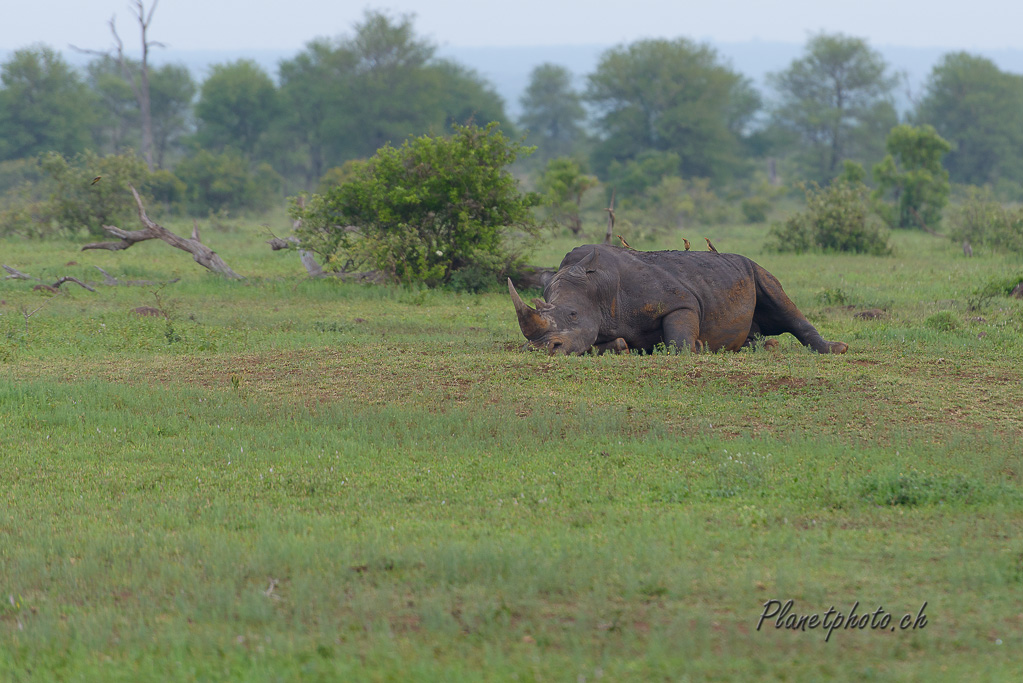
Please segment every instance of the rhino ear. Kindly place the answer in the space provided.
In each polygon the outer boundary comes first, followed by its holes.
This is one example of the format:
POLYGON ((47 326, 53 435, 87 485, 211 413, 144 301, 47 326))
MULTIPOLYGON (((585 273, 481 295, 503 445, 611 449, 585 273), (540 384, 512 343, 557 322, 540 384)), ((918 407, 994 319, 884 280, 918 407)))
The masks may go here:
POLYGON ((533 303, 537 311, 543 311, 552 309, 556 306, 538 298, 533 299, 533 303))
POLYGON ((596 249, 592 249, 589 254, 577 263, 576 266, 580 267, 587 273, 597 272, 596 271, 598 259, 598 254, 596 249))

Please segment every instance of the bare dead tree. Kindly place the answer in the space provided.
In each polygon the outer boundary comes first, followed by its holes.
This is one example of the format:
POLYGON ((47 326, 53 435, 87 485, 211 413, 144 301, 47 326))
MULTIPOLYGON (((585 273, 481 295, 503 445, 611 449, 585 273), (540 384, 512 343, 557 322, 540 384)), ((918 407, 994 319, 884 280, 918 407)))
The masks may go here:
POLYGON ((607 232, 605 237, 604 244, 611 244, 611 239, 613 231, 615 220, 614 206, 615 192, 613 189, 612 192, 609 207, 604 210, 608 212, 608 223, 607 232))
POLYGON ((104 230, 111 235, 118 238, 118 241, 85 244, 81 250, 100 249, 115 251, 127 249, 139 242, 158 238, 174 247, 190 253, 195 261, 208 269, 231 279, 244 279, 228 266, 212 249, 201 243, 197 222, 193 224, 193 231, 190 239, 180 237, 150 219, 147 214, 137 190, 131 185, 130 187, 138 208, 139 220, 146 227, 142 230, 128 231, 115 226, 103 225, 104 230))
MULTIPOLYGON (((142 0, 132 0, 133 10, 141 32, 141 63, 137 74, 132 71, 125 56, 123 43, 116 29, 114 16, 108 22, 116 44, 116 57, 123 76, 128 83, 139 106, 142 126, 141 152, 150 170, 154 168, 154 141, 149 83, 149 50, 154 47, 166 47, 163 43, 148 39, 148 31, 159 0, 154 0, 147 13, 142 0)), ((110 56, 109 51, 99 51, 78 48, 72 45, 72 48, 80 52, 102 56, 110 56)))

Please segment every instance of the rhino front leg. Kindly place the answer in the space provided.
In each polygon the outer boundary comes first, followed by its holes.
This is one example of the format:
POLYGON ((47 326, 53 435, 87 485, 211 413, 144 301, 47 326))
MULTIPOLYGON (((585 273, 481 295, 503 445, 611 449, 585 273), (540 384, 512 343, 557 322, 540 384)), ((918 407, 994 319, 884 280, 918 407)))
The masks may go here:
POLYGON ((662 335, 665 346, 671 349, 673 345, 676 351, 687 350, 693 352, 699 351, 697 343, 699 332, 699 318, 695 311, 689 310, 679 310, 668 314, 662 320, 662 335))
POLYGON ((591 350, 595 352, 597 356, 608 352, 617 354, 626 353, 630 350, 627 343, 623 338, 619 337, 612 341, 599 344, 594 344, 591 350))

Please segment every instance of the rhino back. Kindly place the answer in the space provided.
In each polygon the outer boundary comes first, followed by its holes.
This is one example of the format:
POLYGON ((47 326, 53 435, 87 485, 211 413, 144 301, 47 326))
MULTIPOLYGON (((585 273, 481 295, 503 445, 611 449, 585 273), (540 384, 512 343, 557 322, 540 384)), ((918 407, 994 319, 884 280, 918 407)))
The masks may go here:
POLYGON ((701 336, 726 346, 745 341, 756 304, 755 264, 744 256, 733 254, 669 251, 643 252, 605 245, 589 245, 572 250, 563 261, 560 268, 571 267, 597 250, 597 270, 606 282, 610 275, 617 284, 597 295, 594 303, 601 308, 604 320, 599 337, 601 341, 621 336, 635 346, 651 346, 658 341, 664 316, 681 309, 691 309, 699 315, 701 322, 701 336))

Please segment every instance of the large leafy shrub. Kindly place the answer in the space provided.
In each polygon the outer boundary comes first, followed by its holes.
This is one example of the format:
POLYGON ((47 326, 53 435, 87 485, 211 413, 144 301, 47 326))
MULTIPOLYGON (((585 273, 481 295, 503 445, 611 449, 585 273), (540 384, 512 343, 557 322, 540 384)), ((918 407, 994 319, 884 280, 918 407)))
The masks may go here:
POLYGON ((93 235, 104 235, 103 225, 123 227, 137 218, 137 208, 130 190, 131 185, 143 192, 151 174, 145 162, 134 153, 100 156, 91 151, 86 151, 70 159, 54 152, 42 156, 39 164, 48 176, 50 193, 47 211, 40 214, 42 220, 52 220, 60 230, 73 233, 83 229, 93 235))
POLYGON ((804 186, 807 208, 790 218, 783 224, 777 223, 770 228, 769 246, 777 251, 801 253, 811 251, 828 251, 861 253, 879 255, 890 253, 887 233, 871 209, 866 186, 859 182, 837 180, 826 187, 821 187, 815 183, 804 186))
POLYGON ((508 268, 517 258, 511 239, 516 232, 532 241, 540 229, 531 210, 542 201, 538 193, 520 193, 516 179, 506 169, 521 154, 533 151, 507 139, 494 123, 486 127, 455 125, 452 137, 424 136, 407 140, 400 147, 382 146, 372 158, 351 168, 348 181, 308 198, 303 207, 297 200, 292 205, 292 216, 302 222, 297 232, 302 246, 326 257, 328 267, 339 269, 364 262, 405 282, 434 286, 449 282, 456 271, 472 267, 477 276, 481 269, 495 274, 508 268))

